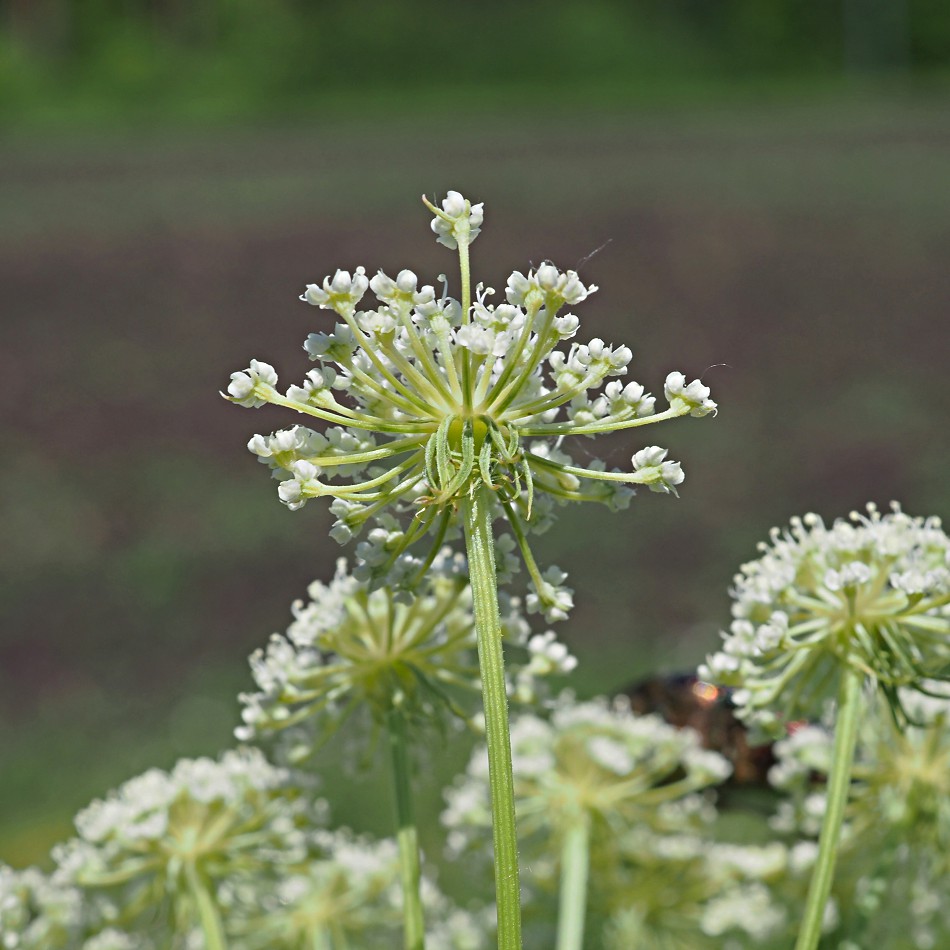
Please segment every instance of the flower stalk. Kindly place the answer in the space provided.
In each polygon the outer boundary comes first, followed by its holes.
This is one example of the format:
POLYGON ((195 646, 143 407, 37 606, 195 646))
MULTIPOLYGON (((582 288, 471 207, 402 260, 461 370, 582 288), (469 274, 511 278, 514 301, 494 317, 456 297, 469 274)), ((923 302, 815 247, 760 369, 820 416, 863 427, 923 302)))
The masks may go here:
POLYGON ((819 841, 819 851, 809 887, 805 908, 795 950, 816 950, 820 940, 826 905, 829 898, 838 851, 845 808, 848 800, 862 703, 863 672, 851 666, 844 666, 841 678, 835 728, 835 738, 832 765, 828 780, 826 806, 819 841))
POLYGON ((590 822, 587 812, 581 812, 576 820, 567 830, 562 843, 561 856, 561 871, 557 939, 557 950, 582 950, 585 924, 589 865, 589 852, 590 822))
POLYGON ((512 763, 501 629, 498 601, 494 543, 491 525, 491 500, 488 488, 481 487, 464 504, 466 545, 468 558, 483 696, 489 765, 499 950, 521 950, 520 891, 512 763))
POLYGON ((227 950, 228 946, 223 926, 216 902, 207 884, 193 862, 186 862, 184 866, 185 874, 188 886, 196 905, 201 929, 204 936, 206 950, 227 950))
POLYGON ((388 731, 393 775, 397 842, 399 855, 403 902, 404 936, 404 947, 408 950, 424 950, 425 942, 424 917, 420 891, 421 875, 418 836, 413 807, 411 781, 411 766, 405 717, 399 710, 393 710, 388 717, 388 731))

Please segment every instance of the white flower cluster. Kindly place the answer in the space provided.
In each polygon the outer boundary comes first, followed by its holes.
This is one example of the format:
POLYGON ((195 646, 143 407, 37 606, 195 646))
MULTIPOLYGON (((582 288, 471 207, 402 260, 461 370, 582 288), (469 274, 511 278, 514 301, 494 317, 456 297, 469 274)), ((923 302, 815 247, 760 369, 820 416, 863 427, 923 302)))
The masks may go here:
POLYGON ((815 774, 829 775, 832 759, 833 737, 830 731, 819 725, 804 724, 796 727, 787 737, 773 744, 773 751, 776 761, 769 771, 768 776, 769 783, 776 789, 786 792, 794 790, 804 780, 815 774))
POLYGON ((58 884, 36 869, 16 870, 0 863, 0 950, 68 950, 76 946, 81 931, 82 911, 80 894, 75 888, 58 884))
MULTIPOLYGON (((908 691, 901 701, 918 724, 897 726, 884 696, 870 703, 860 726, 833 891, 833 913, 826 922, 826 932, 834 935, 836 946, 939 947, 950 944, 950 919, 945 900, 950 883, 950 803, 950 701, 944 684, 927 682, 920 685, 932 692, 943 688, 944 696, 908 691)), ((779 888, 792 920, 818 853, 817 841, 826 807, 826 778, 832 765, 833 735, 820 725, 800 725, 774 747, 776 762, 769 774, 769 783, 783 795, 769 824, 790 841, 788 875, 779 888)))
POLYGON ((656 412, 654 397, 638 382, 621 383, 632 356, 630 348, 596 339, 577 343, 578 318, 564 309, 581 303, 597 288, 549 263, 508 277, 504 303, 491 303, 492 290, 478 284, 473 302, 467 250, 483 224, 483 207, 450 191, 441 208, 429 204, 438 241, 459 252, 463 283, 460 302, 423 284, 411 270, 368 278, 365 269, 342 270, 305 289, 303 301, 336 314, 334 329, 311 334, 304 347, 320 367, 281 395, 273 366, 254 359, 246 370, 232 375, 226 398, 252 409, 269 402, 331 424, 324 438, 300 426, 252 438, 248 448, 275 471, 280 499, 295 510, 314 497, 331 496, 337 520, 333 537, 344 543, 375 521, 390 537, 387 557, 373 567, 374 576, 390 581, 401 554, 425 536, 438 548, 461 503, 483 487, 494 495, 499 516, 509 519, 536 588, 544 582, 527 549, 526 530, 548 525, 553 504, 589 500, 624 508, 636 484, 671 493, 683 480, 682 468, 655 445, 635 453, 630 471, 609 470, 601 460, 577 465, 561 442, 567 436, 592 436, 684 416, 704 416, 717 411, 706 386, 675 371, 667 376, 664 392, 669 408, 656 412), (360 309, 368 291, 376 296, 376 307, 360 309), (401 528, 392 522, 394 513, 410 526, 401 528))
POLYGON ((105 922, 134 930, 163 904, 173 907, 179 929, 198 924, 189 915, 196 899, 193 883, 200 878, 213 890, 218 880, 243 876, 251 878, 306 860, 313 835, 326 810, 323 802, 311 803, 299 795, 299 782, 286 770, 272 766, 255 748, 226 751, 219 759, 181 759, 169 773, 154 768, 131 780, 103 800, 95 801, 75 817, 79 837, 54 849, 53 856, 57 864, 56 883, 81 889, 88 899, 101 903, 97 913, 105 922))
MULTIPOLYGON (((548 720, 531 714, 515 717, 510 728, 519 832, 528 850, 538 844, 546 851, 552 834, 560 835, 583 815, 592 823, 593 847, 615 848, 620 836, 641 824, 666 827, 669 823, 681 827, 686 811, 702 808, 702 797, 694 794, 729 777, 731 766, 722 756, 702 748, 697 733, 689 729, 675 729, 656 716, 635 716, 625 704, 610 705, 605 699, 576 703, 567 693, 558 700, 548 720)), ((443 822, 450 830, 449 845, 456 853, 481 840, 489 824, 486 750, 476 749, 466 772, 447 793, 443 822)))
MULTIPOLYGON (((393 840, 377 841, 342 828, 315 835, 316 853, 309 863, 268 884, 227 883, 221 897, 234 931, 242 934, 240 950, 267 950, 277 947, 293 950, 324 946, 366 948, 395 946, 400 943, 403 925, 400 868, 397 846, 393 840)), ((421 896, 429 926, 425 944, 436 950, 481 950, 485 945, 485 931, 471 915, 455 907, 427 877, 422 879, 421 896)))
MULTIPOLYGON (((310 600, 293 604, 294 619, 284 635, 274 634, 265 649, 257 650, 249 660, 258 692, 242 694, 244 724, 235 732, 241 741, 258 740, 289 728, 287 743, 294 759, 303 758, 330 735, 356 706, 366 709, 380 723, 393 710, 413 720, 426 721, 452 714, 471 718, 481 707, 475 629, 464 559, 445 548, 421 578, 413 594, 396 597, 389 588, 372 589, 347 572, 345 560, 339 560, 336 576, 328 585, 316 580, 308 589, 310 600)), ((577 661, 550 631, 532 636, 517 598, 500 596, 512 700, 534 704, 542 693, 540 680, 572 671, 577 661)))
POLYGON ((743 887, 737 887, 711 899, 704 908, 701 926, 702 931, 710 937, 721 938, 734 931, 744 932, 755 942, 762 942, 773 936, 784 925, 786 918, 784 910, 774 902, 768 888, 761 884, 751 884, 743 887))
POLYGON ((603 946, 609 950, 627 950, 631 947, 668 947, 677 950, 720 950, 724 948, 779 947, 772 942, 787 922, 786 908, 772 896, 772 885, 787 872, 788 851, 783 845, 729 845, 718 843, 707 834, 672 833, 663 835, 639 833, 621 843, 622 863, 610 874, 599 865, 592 866, 591 913, 592 930, 603 930, 603 946))
POLYGON ((819 718, 826 698, 833 696, 841 664, 848 664, 874 678, 892 696, 900 687, 916 690, 926 677, 943 678, 950 660, 950 541, 937 518, 911 518, 895 504, 887 515, 868 505, 867 514, 852 513, 850 520, 838 520, 828 527, 816 514, 793 520, 787 531, 774 530, 759 559, 744 565, 735 579, 733 613, 735 618, 721 648, 700 670, 701 677, 738 688, 733 698, 747 722, 780 731, 779 720, 819 718))

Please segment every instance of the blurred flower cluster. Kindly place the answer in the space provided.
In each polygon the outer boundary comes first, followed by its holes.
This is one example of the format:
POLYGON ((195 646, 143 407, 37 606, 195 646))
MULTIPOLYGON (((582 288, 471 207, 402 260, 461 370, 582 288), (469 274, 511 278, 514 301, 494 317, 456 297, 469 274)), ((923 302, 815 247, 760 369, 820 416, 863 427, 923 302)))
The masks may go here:
MULTIPOLYGON (((549 718, 528 714, 513 719, 511 733, 520 838, 534 868, 552 864, 551 843, 578 821, 591 824, 591 849, 612 852, 630 831, 668 831, 672 827, 682 829, 688 817, 703 813, 706 800, 696 792, 725 780, 732 768, 720 754, 703 749, 694 730, 677 730, 656 716, 635 716, 623 702, 612 706, 605 700, 577 702, 567 693, 558 698, 549 718)), ((451 830, 449 845, 458 853, 480 843, 490 826, 485 750, 480 748, 474 752, 466 773, 448 793, 444 822, 451 830)))
MULTIPOLYGON (((774 746, 775 764, 769 772, 771 809, 733 812, 735 792, 719 803, 716 792, 730 776, 730 764, 689 729, 677 729, 654 715, 635 715, 623 700, 578 701, 566 692, 546 707, 515 717, 512 729, 520 844, 525 860, 525 948, 541 950, 554 944, 561 848, 571 829, 581 822, 588 829, 590 877, 587 927, 591 946, 620 950, 639 945, 677 950, 784 950, 792 942, 815 857, 832 754, 832 733, 822 722, 799 724, 774 746)), ((226 946, 238 950, 323 947, 366 950, 400 943, 402 883, 396 845, 329 826, 329 809, 305 774, 270 764, 259 750, 239 748, 216 759, 181 760, 169 773, 151 769, 77 815, 77 838, 54 849, 54 874, 0 867, 0 930, 3 950, 160 950, 209 946, 203 914, 212 906, 226 946)), ((835 886, 823 923, 828 946, 898 950, 909 945, 934 950, 950 943, 950 887, 950 692, 941 699, 914 690, 902 694, 901 703, 915 725, 897 722, 885 695, 873 702, 862 722, 835 886)), ((492 918, 487 890, 491 824, 485 751, 476 746, 466 772, 448 788, 442 820, 449 865, 464 861, 469 888, 461 905, 443 895, 430 875, 424 875, 421 888, 429 950, 481 950, 492 942, 492 918)), ((350 621, 342 603, 335 615, 329 606, 322 621, 327 628, 350 621)), ((930 680, 922 685, 934 693, 947 688, 930 680)))
MULTIPOLYGON (((92 803, 75 817, 78 837, 54 848, 55 871, 49 876, 35 869, 19 871, 0 865, 0 946, 5 950, 163 950, 229 947, 240 950, 379 947, 399 943, 402 928, 400 871, 394 843, 355 835, 346 829, 327 830, 328 805, 312 794, 313 782, 304 775, 270 765, 258 750, 241 748, 224 753, 219 759, 180 760, 170 773, 153 769, 131 780, 105 799, 92 803)), ((422 894, 433 919, 428 944, 434 950, 481 950, 487 928, 479 918, 458 908, 427 879, 422 894)))
MULTIPOLYGON (((946 898, 950 888, 950 729, 950 691, 944 699, 926 697, 915 691, 900 697, 916 725, 897 725, 885 699, 874 701, 861 725, 841 844, 839 871, 829 917, 829 932, 842 935, 842 946, 900 947, 910 934, 913 947, 934 948, 950 945, 950 914, 946 898)), ((770 772, 770 783, 783 795, 771 821, 772 829, 794 844, 799 871, 808 868, 818 850, 815 842, 825 810, 825 777, 831 768, 833 739, 830 730, 821 724, 801 727, 775 746, 777 762, 770 772)), ((942 684, 927 683, 937 690, 942 684)))
MULTIPOLYGON (((722 936, 759 943, 776 933, 785 920, 784 908, 772 902, 763 881, 785 872, 787 849, 778 842, 763 846, 728 844, 715 840, 717 812, 711 791, 728 777, 732 768, 723 756, 703 748, 695 730, 674 728, 655 715, 633 715, 625 701, 578 701, 564 693, 546 718, 527 714, 512 721, 512 739, 520 840, 527 867, 528 947, 552 946, 556 913, 554 894, 562 868, 559 854, 573 827, 585 826, 590 858, 590 898, 587 912, 591 946, 696 948, 721 946, 722 936), (750 918, 748 907, 757 903, 762 910, 750 918)), ((484 749, 476 749, 466 772, 446 793, 447 808, 443 814, 451 853, 468 858, 484 854, 491 826, 484 749)))
MULTIPOLYGON (((436 556, 412 593, 395 594, 389 587, 373 589, 347 572, 345 561, 340 560, 335 578, 328 584, 316 580, 309 588, 309 602, 298 601, 293 608, 295 618, 284 635, 274 634, 265 648, 257 651, 249 659, 258 692, 242 694, 244 725, 236 731, 240 741, 261 740, 276 734, 282 735, 281 755, 296 763, 313 754, 350 716, 378 726, 393 711, 405 717, 413 727, 444 726, 453 720, 477 724, 481 708, 475 631, 465 559, 446 548, 436 556)), ((518 599, 501 595, 510 698, 521 704, 536 704, 542 696, 541 680, 571 671, 577 662, 551 632, 532 635, 518 599)), ((356 734, 366 736, 370 730, 357 728, 356 734)))

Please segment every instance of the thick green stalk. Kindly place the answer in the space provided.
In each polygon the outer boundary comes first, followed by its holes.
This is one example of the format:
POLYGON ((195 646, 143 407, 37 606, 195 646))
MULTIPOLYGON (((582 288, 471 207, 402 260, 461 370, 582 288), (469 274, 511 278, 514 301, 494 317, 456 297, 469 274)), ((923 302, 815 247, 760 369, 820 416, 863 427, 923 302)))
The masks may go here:
POLYGON ((404 946, 407 950, 425 950, 424 918, 420 892, 421 875, 418 836, 413 812, 410 761, 405 718, 401 712, 394 710, 388 715, 388 730, 394 783, 396 820, 396 832, 400 863, 400 872, 403 896, 404 946))
POLYGON ((557 942, 557 950, 582 950, 586 910, 589 863, 589 820, 586 813, 579 816, 567 832, 562 843, 557 942))
POLYGON ((481 485, 465 503, 465 534, 484 703, 492 811, 494 856, 499 950, 521 950, 520 894, 513 779, 501 629, 497 591, 497 580, 491 519, 491 496, 488 489, 481 485))
POLYGON ((849 795, 852 768, 861 707, 861 692, 864 674, 848 665, 844 665, 839 691, 832 765, 828 779, 826 808, 820 835, 818 857, 813 870, 801 926, 794 950, 816 950, 820 939, 825 910, 831 888, 844 813, 849 795))
POLYGON ((206 882, 193 863, 189 862, 185 864, 185 875, 197 907, 200 925, 204 936, 206 950, 227 950, 227 942, 219 911, 215 900, 206 882))

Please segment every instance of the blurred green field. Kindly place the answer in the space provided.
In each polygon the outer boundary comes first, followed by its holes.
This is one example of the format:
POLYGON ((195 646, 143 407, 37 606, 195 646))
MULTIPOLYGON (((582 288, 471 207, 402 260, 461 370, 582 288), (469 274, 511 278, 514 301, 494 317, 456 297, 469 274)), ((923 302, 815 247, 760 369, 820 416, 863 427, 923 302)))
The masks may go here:
MULTIPOLYGON (((5 396, 0 559, 0 859, 16 864, 40 861, 82 803, 149 765, 169 766, 179 755, 215 752, 230 741, 249 652, 287 622, 290 602, 342 552, 327 538, 328 516, 318 505, 290 514, 244 446, 250 434, 282 425, 280 413, 252 414, 226 405, 216 393, 251 356, 270 360, 290 379, 308 367, 299 343, 322 319, 295 299, 303 286, 340 266, 413 267, 430 282, 455 261, 433 243, 418 195, 457 188, 487 204, 486 227, 472 253, 477 277, 501 288, 509 271, 549 258, 603 288, 580 310, 585 332, 633 347, 632 376, 657 392, 672 368, 705 378, 723 409, 718 418, 661 428, 655 436, 688 471, 681 500, 642 494, 626 514, 571 509, 543 541, 541 555, 570 571, 579 609, 562 632, 581 659, 579 693, 613 688, 652 669, 689 667, 710 647, 728 615, 728 581, 771 525, 810 508, 832 517, 871 500, 901 499, 910 512, 948 515, 950 319, 950 98, 932 94, 852 95, 660 110, 537 108, 431 117, 413 112, 202 128, 176 126, 90 132, 20 131, 0 141, 0 273, 5 396)), ((384 832, 389 818, 370 782, 347 782, 340 820, 384 832)), ((641 443, 621 438, 609 443, 609 459, 621 465, 641 443)), ((451 744, 437 754, 449 773, 466 755, 451 744)), ((421 810, 436 809, 439 788, 430 775, 421 810)), ((323 770, 340 772, 332 749, 323 770)))
POLYGON ((849 79, 945 81, 950 58, 950 16, 940 0, 838 0, 830 3, 813 0, 585 0, 496 0, 450 4, 435 0, 189 0, 90 0, 6 0, 0 7, 0 120, 27 128, 176 120, 213 122, 267 118, 289 122, 309 113, 333 118, 380 108, 402 117, 415 108, 436 115, 472 108, 506 111, 521 105, 537 108, 666 105, 681 99, 708 101, 723 94, 762 95, 763 88, 826 89, 849 79))

